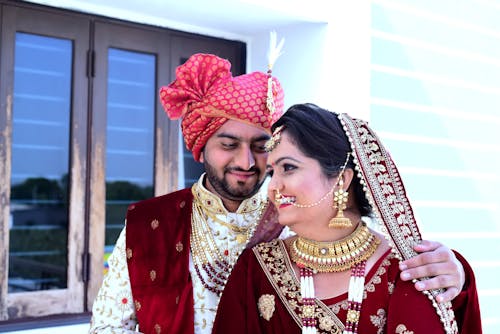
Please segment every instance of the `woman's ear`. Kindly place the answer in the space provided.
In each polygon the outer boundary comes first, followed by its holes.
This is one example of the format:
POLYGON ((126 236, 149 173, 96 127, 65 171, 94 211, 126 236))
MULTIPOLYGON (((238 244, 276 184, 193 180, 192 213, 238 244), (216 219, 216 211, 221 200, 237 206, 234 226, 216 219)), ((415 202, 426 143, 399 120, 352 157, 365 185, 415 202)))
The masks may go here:
POLYGON ((346 192, 349 188, 354 177, 354 173, 353 169, 349 168, 346 168, 344 171, 342 176, 344 184, 344 189, 346 192))

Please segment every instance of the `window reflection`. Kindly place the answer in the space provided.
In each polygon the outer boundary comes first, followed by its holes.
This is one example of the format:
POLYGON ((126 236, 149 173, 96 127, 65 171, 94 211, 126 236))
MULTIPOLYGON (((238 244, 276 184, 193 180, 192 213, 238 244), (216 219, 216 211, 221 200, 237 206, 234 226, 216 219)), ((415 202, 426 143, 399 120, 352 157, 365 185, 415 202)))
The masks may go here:
POLYGON ((132 202, 148 198, 153 196, 154 146, 154 127, 155 103, 157 95, 155 81, 155 67, 156 59, 154 55, 110 48, 108 55, 108 82, 107 117, 106 184, 106 256, 108 256, 123 226, 127 206, 132 202))
POLYGON ((8 291, 13 292, 32 291, 66 287, 68 208, 68 181, 69 147, 72 65, 72 41, 16 32, 12 140, 12 168, 11 179, 9 268, 8 291))

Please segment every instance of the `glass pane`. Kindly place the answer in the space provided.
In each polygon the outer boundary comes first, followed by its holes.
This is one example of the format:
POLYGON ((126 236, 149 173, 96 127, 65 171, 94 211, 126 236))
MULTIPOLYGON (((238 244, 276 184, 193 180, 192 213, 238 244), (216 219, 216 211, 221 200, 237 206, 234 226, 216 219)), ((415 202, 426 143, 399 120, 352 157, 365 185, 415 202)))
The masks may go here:
POLYGON ((10 218, 9 272, 8 287, 9 292, 17 292, 66 288, 68 209, 68 181, 72 67, 72 41, 17 32, 15 43, 14 94, 13 113, 11 193, 10 218))
POLYGON ((108 55, 108 69, 107 126, 106 177, 106 226, 105 253, 107 258, 123 226, 127 206, 132 202, 148 198, 153 196, 154 146, 154 126, 155 104, 157 93, 155 83, 155 71, 156 59, 154 55, 110 48, 108 55))

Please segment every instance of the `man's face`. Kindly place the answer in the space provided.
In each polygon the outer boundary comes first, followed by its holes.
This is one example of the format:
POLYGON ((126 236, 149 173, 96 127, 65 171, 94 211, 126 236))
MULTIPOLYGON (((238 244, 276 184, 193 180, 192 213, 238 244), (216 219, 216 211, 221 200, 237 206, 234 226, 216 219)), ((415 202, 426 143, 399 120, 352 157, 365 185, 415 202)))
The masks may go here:
POLYGON ((235 201, 241 201, 251 196, 257 192, 265 177, 266 173, 266 165, 267 153, 264 146, 269 136, 263 129, 234 120, 229 120, 217 130, 207 142, 200 159, 204 164, 208 182, 206 187, 210 190, 215 192, 224 199, 235 201))

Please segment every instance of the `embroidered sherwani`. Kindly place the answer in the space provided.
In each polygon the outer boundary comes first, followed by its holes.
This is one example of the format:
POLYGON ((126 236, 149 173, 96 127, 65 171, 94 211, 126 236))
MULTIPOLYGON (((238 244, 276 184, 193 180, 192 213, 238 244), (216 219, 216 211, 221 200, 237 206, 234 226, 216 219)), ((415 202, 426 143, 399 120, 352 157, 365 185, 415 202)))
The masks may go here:
MULTIPOLYGON (((202 281, 210 283, 210 279, 203 269, 195 266, 197 259, 193 259, 191 248, 191 236, 194 224, 204 223, 209 230, 213 239, 202 240, 204 247, 208 249, 207 241, 213 240, 219 253, 230 264, 229 271, 245 247, 261 240, 269 240, 278 235, 280 230, 276 222, 275 211, 268 207, 265 186, 254 196, 243 201, 236 212, 230 213, 224 207, 220 198, 208 191, 202 184, 203 175, 193 189, 186 189, 131 205, 128 210, 126 228, 121 233, 114 250, 108 261, 109 271, 94 303, 92 320, 90 333, 133 333, 137 331, 145 333, 210 333, 220 297, 216 293, 205 287, 202 281), (193 212, 196 203, 201 204, 202 222, 196 220, 193 212), (254 231, 260 218, 262 223, 254 231)), ((208 252, 208 260, 213 265, 214 260, 208 252)), ((224 289, 225 279, 219 288, 224 289)))
MULTIPOLYGON (((302 301, 300 295, 300 283, 294 272, 288 253, 282 240, 276 240, 256 246, 244 252, 235 266, 220 302, 219 309, 212 333, 301 333, 301 313, 302 301)), ((425 334, 444 333, 444 329, 428 297, 415 289, 412 282, 400 281, 399 276, 398 259, 389 251, 379 258, 366 275, 358 333, 363 334, 425 334)), ((325 300, 315 300, 318 333, 342 333, 346 322, 347 310, 347 293, 325 300)), ((469 297, 461 295, 458 299, 465 304, 455 309, 461 329, 460 333, 480 333, 480 319, 467 318, 476 312, 473 307, 477 307, 477 297, 474 286, 470 286, 474 292, 469 297)), ((461 258, 467 274, 473 273, 461 258)), ((473 276, 467 279, 473 285, 474 281, 473 276)))

